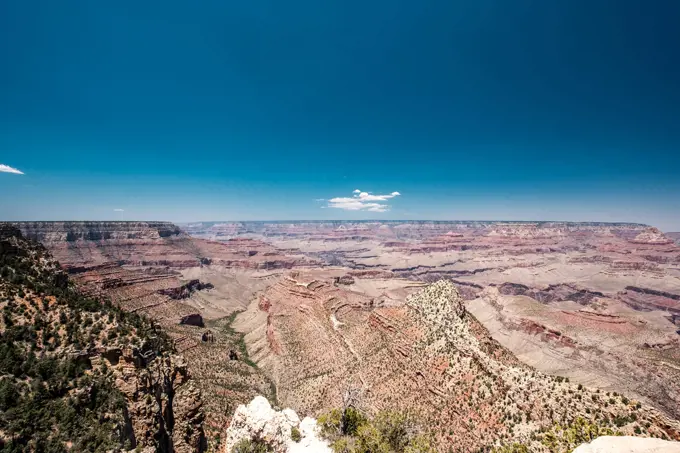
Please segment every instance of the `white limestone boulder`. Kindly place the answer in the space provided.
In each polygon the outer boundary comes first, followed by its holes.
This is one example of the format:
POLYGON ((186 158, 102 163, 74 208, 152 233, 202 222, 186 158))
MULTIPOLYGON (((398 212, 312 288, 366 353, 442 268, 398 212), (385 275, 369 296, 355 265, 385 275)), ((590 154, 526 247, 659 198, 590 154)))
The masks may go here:
POLYGON ((331 453, 332 451, 326 442, 319 437, 317 424, 315 419, 307 417, 301 421, 295 411, 288 409, 277 411, 272 408, 266 398, 257 395, 248 405, 239 405, 226 432, 226 440, 224 453, 231 453, 235 445, 244 438, 252 440, 260 439, 271 446, 276 453, 331 453), (298 443, 291 438, 291 428, 297 428, 302 436, 298 443))
POLYGON ((680 453, 680 442, 667 441, 655 438, 647 438, 627 436, 601 436, 589 443, 583 444, 576 448, 572 453, 680 453))

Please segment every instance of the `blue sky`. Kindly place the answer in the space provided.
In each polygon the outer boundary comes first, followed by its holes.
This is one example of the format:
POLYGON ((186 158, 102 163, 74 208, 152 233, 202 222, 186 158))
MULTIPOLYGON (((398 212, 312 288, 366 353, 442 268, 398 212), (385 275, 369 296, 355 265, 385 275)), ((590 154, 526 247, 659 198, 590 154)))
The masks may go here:
POLYGON ((667 230, 680 230, 680 41, 677 30, 680 1, 581 0, 375 1, 175 1, 120 2, 9 0, 0 3, 0 164, 22 171, 22 175, 0 170, 0 219, 165 219, 175 221, 234 219, 467 219, 632 221, 653 224, 667 230))

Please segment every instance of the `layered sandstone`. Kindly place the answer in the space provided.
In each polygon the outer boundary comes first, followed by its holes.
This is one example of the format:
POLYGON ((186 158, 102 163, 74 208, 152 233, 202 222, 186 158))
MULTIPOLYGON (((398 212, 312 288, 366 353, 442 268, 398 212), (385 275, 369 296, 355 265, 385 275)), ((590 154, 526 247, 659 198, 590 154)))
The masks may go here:
POLYGON ((200 392, 194 387, 184 360, 176 355, 164 332, 148 320, 124 313, 100 300, 87 298, 72 284, 67 275, 44 247, 23 237, 20 231, 14 227, 0 224, 0 260, 3 264, 0 282, 0 307, 4 313, 0 326, 0 337, 11 346, 3 345, 3 360, 16 360, 29 351, 23 366, 38 362, 38 372, 35 376, 31 370, 14 367, 3 370, 3 384, 16 377, 21 394, 12 397, 12 404, 30 399, 32 392, 42 406, 51 410, 31 412, 30 429, 41 430, 53 422, 61 427, 49 433, 39 432, 24 444, 22 439, 29 430, 16 428, 17 415, 3 409, 1 443, 23 451, 46 451, 44 445, 47 436, 54 436, 53 442, 64 442, 66 448, 85 449, 108 442, 126 450, 187 453, 206 451, 203 423, 204 417, 200 392), (85 424, 95 409, 103 411, 91 426, 85 424), (65 437, 72 426, 80 427, 71 439, 65 437), (6 414, 14 421, 7 426, 6 414), (20 387, 30 378, 30 386, 20 387), (107 398, 112 402, 100 408, 107 398), (95 438, 98 429, 105 431, 95 438))
MULTIPOLYGON (((585 385, 597 385, 612 391, 626 392, 680 418, 680 388, 677 384, 680 359, 674 346, 680 338, 680 316, 677 312, 680 294, 680 247, 666 240, 655 228, 633 224, 529 222, 256 222, 233 224, 228 236, 215 238, 238 237, 259 238, 283 249, 321 261, 331 268, 344 268, 337 281, 354 282, 344 286, 358 293, 380 296, 372 288, 404 279, 420 282, 432 282, 444 278, 454 282, 465 299, 471 302, 475 313, 496 339, 527 363, 545 372, 572 378, 585 385)), ((195 225, 194 234, 210 236, 210 230, 195 225)))
POLYGON ((468 312, 454 285, 443 280, 409 296, 405 305, 363 295, 333 284, 332 275, 294 273, 266 290, 256 307, 243 316, 254 332, 246 336, 255 359, 275 380, 280 401, 306 414, 314 414, 339 405, 343 390, 351 386, 363 389, 363 405, 368 412, 389 408, 415 411, 433 428, 439 446, 455 444, 468 451, 499 443, 518 442, 533 444, 541 432, 556 423, 566 423, 581 416, 606 425, 615 419, 622 420, 619 431, 632 434, 637 423, 642 423, 651 435, 679 438, 680 424, 649 408, 638 409, 625 397, 608 395, 538 373, 523 365, 507 350, 491 338, 486 330, 468 312))
MULTIPOLYGON (((445 279, 454 283, 468 310, 489 330, 494 339, 518 356, 521 361, 548 373, 568 377, 577 384, 624 394, 680 418, 679 334, 680 248, 647 225, 630 224, 534 222, 375 222, 225 222, 184 226, 191 235, 126 231, 133 226, 112 224, 95 231, 73 224, 72 241, 61 233, 68 224, 52 224, 30 229, 53 233, 42 236, 66 260, 62 263, 87 292, 108 297, 125 309, 151 315, 170 331, 178 350, 183 351, 202 391, 213 396, 206 402, 208 425, 215 434, 223 431, 229 421, 224 408, 232 410, 259 394, 278 395, 281 402, 307 415, 337 404, 341 386, 377 383, 379 397, 368 391, 366 401, 374 409, 403 405, 414 399, 415 407, 441 390, 434 386, 424 396, 393 368, 397 362, 407 371, 424 358, 414 352, 414 338, 400 333, 423 331, 405 299, 425 283, 445 279), (266 374, 252 367, 241 349, 240 332, 245 332, 249 350, 266 374), (232 324, 227 315, 251 307, 232 324), (193 325, 200 316, 205 326, 193 325), (233 352, 240 360, 228 360, 233 352)), ((487 432, 489 426, 475 422, 477 415, 468 433, 487 432)), ((152 227, 141 222, 134 228, 176 231, 173 227, 152 227)), ((429 372, 421 371, 412 380, 432 378, 429 372)), ((431 365, 426 361, 417 365, 427 370, 431 365)), ((575 407, 564 416, 578 412, 575 407)))
POLYGON ((187 359, 182 372, 195 376, 198 389, 209 395, 204 411, 209 444, 214 448, 217 439, 227 426, 231 414, 238 404, 247 402, 257 394, 276 395, 270 382, 248 362, 240 350, 240 335, 230 329, 228 315, 247 306, 252 296, 283 269, 314 264, 314 260, 301 255, 290 255, 263 241, 241 238, 223 242, 207 241, 190 237, 173 224, 165 222, 23 222, 16 225, 28 235, 42 242, 59 259, 62 266, 86 294, 111 301, 128 312, 143 314, 157 321, 168 333, 176 349, 187 359), (237 356, 242 360, 230 360, 230 356, 237 356))

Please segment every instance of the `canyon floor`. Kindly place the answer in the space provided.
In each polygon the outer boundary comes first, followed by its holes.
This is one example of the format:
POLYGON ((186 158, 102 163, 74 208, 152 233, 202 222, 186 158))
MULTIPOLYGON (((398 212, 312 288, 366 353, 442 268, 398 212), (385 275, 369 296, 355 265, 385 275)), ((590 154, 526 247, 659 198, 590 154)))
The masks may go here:
POLYGON ((301 415, 316 415, 340 404, 343 390, 361 388, 364 409, 414 408, 435 428, 440 446, 454 442, 467 452, 499 442, 528 440, 551 425, 580 415, 615 421, 623 433, 678 438, 680 413, 680 246, 655 228, 635 224, 467 222, 217 222, 178 225, 160 222, 33 222, 17 224, 27 237, 42 242, 85 292, 109 298, 126 310, 143 313, 158 321, 170 334, 203 395, 206 433, 215 448, 236 406, 261 393, 276 405, 293 408, 301 415), (441 299, 445 312, 430 304, 441 299))

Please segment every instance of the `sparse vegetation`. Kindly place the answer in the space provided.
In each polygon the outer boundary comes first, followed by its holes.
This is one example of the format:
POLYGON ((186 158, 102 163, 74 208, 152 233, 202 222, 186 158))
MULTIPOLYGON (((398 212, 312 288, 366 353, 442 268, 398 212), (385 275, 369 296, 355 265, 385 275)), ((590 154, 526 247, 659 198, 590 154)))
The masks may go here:
POLYGON ((328 439, 334 452, 343 453, 432 453, 436 451, 429 437, 423 433, 413 416, 406 413, 395 411, 381 411, 372 419, 368 418, 353 407, 348 407, 344 411, 337 409, 331 411, 319 417, 318 422, 324 437, 328 439))
POLYGON ((548 448, 550 452, 569 452, 581 444, 591 441, 597 437, 604 436, 619 435, 620 433, 607 426, 600 425, 579 416, 573 423, 566 425, 556 424, 542 436, 542 444, 548 448))
POLYGON ((0 452, 44 451, 57 453, 70 451, 103 452, 129 447, 129 439, 123 437, 125 397, 115 386, 110 371, 104 364, 94 365, 90 359, 94 350, 106 340, 115 341, 116 348, 137 347, 160 354, 171 349, 172 345, 168 338, 143 316, 124 312, 108 301, 101 301, 84 296, 70 283, 65 275, 42 247, 11 235, 0 238, 0 266, 3 277, 0 281, 0 306, 2 310, 0 329, 0 427, 0 452))
POLYGON ((262 441, 257 439, 253 440, 249 439, 241 439, 232 449, 232 453, 270 453, 274 450, 266 443, 262 441))
POLYGON ((292 427, 291 430, 291 439, 295 442, 301 442, 299 441, 303 438, 302 437, 300 430, 296 427, 292 427))

